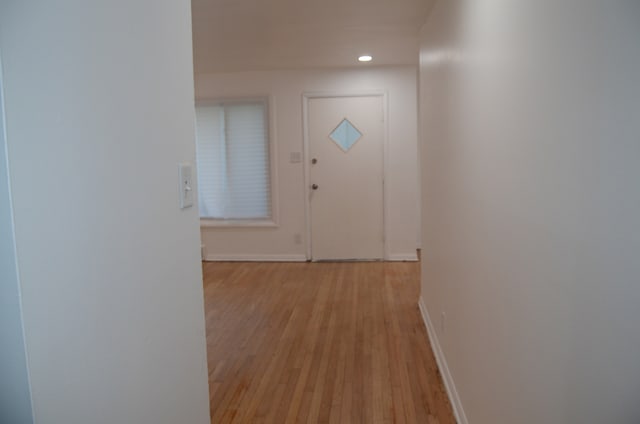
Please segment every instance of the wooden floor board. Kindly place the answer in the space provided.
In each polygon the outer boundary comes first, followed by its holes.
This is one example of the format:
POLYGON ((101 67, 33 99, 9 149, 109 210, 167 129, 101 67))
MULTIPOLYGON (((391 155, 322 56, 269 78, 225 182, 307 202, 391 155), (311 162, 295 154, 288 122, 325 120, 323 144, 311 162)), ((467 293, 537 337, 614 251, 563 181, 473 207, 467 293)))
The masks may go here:
POLYGON ((342 263, 230 263, 208 262, 203 264, 211 411, 212 423, 326 423, 365 424, 406 423, 451 424, 455 422, 417 305, 419 293, 419 264, 394 262, 342 263))

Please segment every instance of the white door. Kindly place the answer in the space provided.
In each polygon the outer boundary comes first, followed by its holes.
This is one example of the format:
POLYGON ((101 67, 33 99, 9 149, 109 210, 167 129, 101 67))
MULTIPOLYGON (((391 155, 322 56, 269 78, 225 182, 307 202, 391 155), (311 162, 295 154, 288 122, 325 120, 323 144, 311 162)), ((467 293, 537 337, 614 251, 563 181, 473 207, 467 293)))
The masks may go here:
POLYGON ((383 96, 363 96, 359 97, 328 97, 308 99, 308 149, 310 219, 311 235, 311 260, 369 260, 382 259, 384 255, 383 222, 383 151, 384 129, 383 96))

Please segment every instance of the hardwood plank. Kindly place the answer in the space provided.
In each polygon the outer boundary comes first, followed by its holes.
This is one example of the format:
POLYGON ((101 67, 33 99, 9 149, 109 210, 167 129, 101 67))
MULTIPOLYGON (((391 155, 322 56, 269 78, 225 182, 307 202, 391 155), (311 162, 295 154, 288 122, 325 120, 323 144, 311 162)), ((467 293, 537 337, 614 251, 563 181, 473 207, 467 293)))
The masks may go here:
POLYGON ((212 423, 225 423, 406 423, 450 424, 455 422, 417 305, 419 293, 419 263, 210 263, 203 263, 211 412, 212 423))

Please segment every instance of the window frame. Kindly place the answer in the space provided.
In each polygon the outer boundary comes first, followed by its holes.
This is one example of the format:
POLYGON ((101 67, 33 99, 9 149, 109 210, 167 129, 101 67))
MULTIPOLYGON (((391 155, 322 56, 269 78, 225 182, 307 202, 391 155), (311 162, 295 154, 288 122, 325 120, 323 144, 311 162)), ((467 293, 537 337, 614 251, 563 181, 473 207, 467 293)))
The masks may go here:
MULTIPOLYGON (((230 104, 263 103, 264 109, 268 149, 270 188, 270 217, 262 219, 242 219, 234 218, 228 219, 222 218, 200 217, 200 227, 215 228, 274 228, 279 227, 278 215, 277 164, 277 157, 274 104, 274 98, 270 95, 261 95, 257 96, 237 97, 217 97, 197 99, 195 103, 195 107, 230 104)), ((196 164, 197 162, 197 150, 196 152, 196 164)), ((197 139, 193 139, 197 144, 197 139)), ((197 130, 197 120, 196 123, 196 132, 197 130)))

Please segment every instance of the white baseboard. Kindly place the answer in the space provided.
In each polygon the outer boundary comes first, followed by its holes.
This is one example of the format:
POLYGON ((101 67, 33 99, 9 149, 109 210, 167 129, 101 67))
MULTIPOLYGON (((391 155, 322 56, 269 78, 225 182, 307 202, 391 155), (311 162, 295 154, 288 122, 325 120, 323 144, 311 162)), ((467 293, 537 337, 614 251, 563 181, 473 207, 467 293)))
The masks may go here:
POLYGON ((453 380, 451 375, 437 335, 434 327, 431 321, 423 298, 420 296, 419 304, 419 308, 428 333, 433 352, 436 358, 437 364, 444 381, 444 384, 452 406, 454 414, 458 424, 468 424, 468 422, 453 380))
POLYGON ((412 252, 414 253, 398 254, 390 254, 388 258, 386 259, 389 261, 409 261, 413 262, 418 261, 418 257, 416 252, 412 252))
MULTIPOLYGON (((306 255, 299 255, 291 254, 293 255, 265 254, 267 255, 259 254, 205 254, 203 260, 205 261, 222 262, 227 261, 231 262, 235 261, 242 262, 303 262, 307 260, 306 255)), ((412 254, 393 254, 389 256, 388 261, 409 261, 414 262, 418 260, 417 254, 412 254)))
POLYGON ((297 255, 295 254, 270 254, 263 255, 261 254, 206 254, 204 261, 216 261, 221 262, 225 261, 234 262, 304 262, 307 260, 304 254, 297 255))

